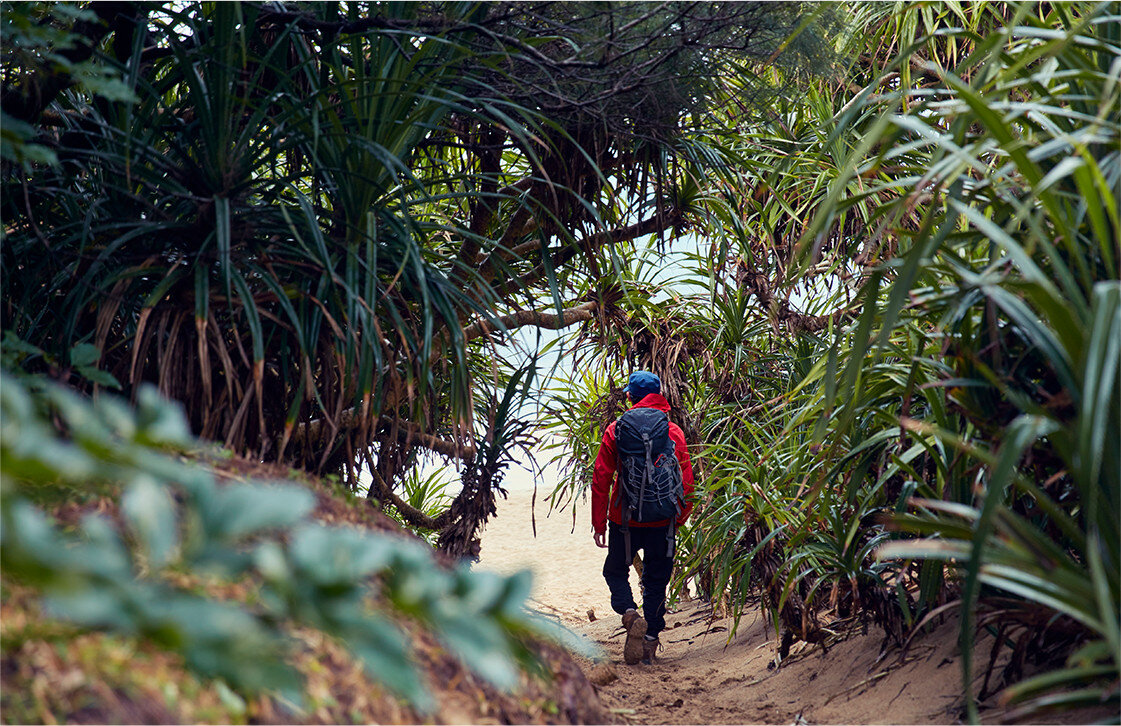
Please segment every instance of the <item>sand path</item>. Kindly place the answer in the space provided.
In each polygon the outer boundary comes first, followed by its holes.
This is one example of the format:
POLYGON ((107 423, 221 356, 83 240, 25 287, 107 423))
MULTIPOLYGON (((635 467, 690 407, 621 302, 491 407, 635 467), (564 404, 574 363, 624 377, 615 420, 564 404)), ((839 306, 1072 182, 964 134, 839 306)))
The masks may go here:
MULTIPOLYGON (((599 663, 585 659, 582 664, 606 708, 623 724, 943 724, 963 722, 956 617, 948 617, 929 632, 916 637, 905 654, 895 647, 882 651, 883 633, 873 625, 866 634, 855 633, 824 650, 820 646, 797 642, 784 662, 774 668, 777 645, 773 630, 758 611, 745 614, 737 627, 730 618, 715 618, 704 601, 682 601, 667 614, 667 630, 662 633, 663 650, 652 665, 626 666, 622 659, 623 635, 618 616, 610 610, 608 591, 600 573, 606 551, 595 547, 590 530, 590 506, 586 501, 577 506, 575 524, 571 509, 549 515, 543 494, 538 495, 535 517, 531 517, 532 490, 512 489, 508 500, 499 500, 498 514, 483 533, 480 567, 506 573, 528 568, 534 571, 533 606, 598 644, 605 655, 599 663)), ((1117 714, 1108 707, 1058 714, 1046 713, 1027 723, 1094 723, 1115 721, 1117 714)), ((983 634, 974 644, 978 672, 973 691, 980 692, 992 644, 992 637, 983 634)), ((982 704, 981 717, 983 723, 1001 723, 1002 711, 991 694, 982 704)), ((994 692, 1009 651, 1004 648, 993 676, 994 692)), ((639 592, 632 572, 632 587, 639 592)))
POLYGON ((622 661, 622 635, 618 616, 610 611, 608 592, 600 573, 605 552, 594 545, 590 531, 588 503, 578 506, 575 525, 571 510, 549 514, 543 493, 538 494, 535 517, 531 518, 532 491, 512 490, 483 534, 480 567, 506 573, 528 568, 535 572, 534 606, 603 646, 608 665, 583 664, 591 677, 613 671, 618 678, 598 687, 601 699, 623 723, 655 724, 760 723, 804 723, 919 724, 954 723, 960 719, 960 671, 955 653, 955 623, 948 621, 901 656, 897 649, 880 658, 881 634, 875 629, 840 642, 824 653, 820 647, 797 643, 779 669, 771 667, 777 649, 772 628, 757 612, 743 617, 734 637, 729 638, 734 622, 714 617, 703 601, 684 601, 668 614, 661 656, 652 666, 626 666, 622 661))

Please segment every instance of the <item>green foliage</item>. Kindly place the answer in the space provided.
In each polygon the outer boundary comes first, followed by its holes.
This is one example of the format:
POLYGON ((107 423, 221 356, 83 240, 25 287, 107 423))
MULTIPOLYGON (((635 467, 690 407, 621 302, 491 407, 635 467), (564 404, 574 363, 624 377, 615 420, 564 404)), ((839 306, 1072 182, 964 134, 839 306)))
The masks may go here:
MULTIPOLYGON (((500 316, 531 302, 561 307, 563 294, 590 283, 615 254, 609 242, 641 218, 659 232, 675 227, 688 206, 668 214, 663 205, 679 174, 668 171, 688 109, 705 107, 713 81, 741 62, 763 65, 804 11, 801 4, 674 4, 648 9, 629 4, 314 3, 295 6, 196 2, 107 9, 13 3, 5 6, 4 111, 18 98, 35 98, 9 128, 49 140, 59 164, 4 168, 3 326, 60 360, 75 344, 90 343, 103 352, 99 367, 130 391, 146 380, 185 405, 193 430, 230 448, 356 477, 354 462, 371 449, 388 460, 397 455, 382 416, 460 440, 477 433, 472 402, 500 394, 474 354, 485 342, 476 325, 506 332, 500 316), (127 93, 93 77, 93 69, 128 86, 127 93), (88 73, 67 59, 80 47, 88 73)), ((806 33, 782 59, 826 55, 822 35, 806 33)))
MULTIPOLYGON (((301 440, 296 427, 357 407, 367 428, 375 427, 383 396, 393 397, 392 413, 408 417, 423 400, 446 406, 450 420, 470 422, 469 371, 462 353, 461 322, 492 302, 485 284, 469 290, 453 281, 458 263, 433 237, 450 233, 444 219, 432 222, 441 189, 415 175, 419 147, 453 114, 473 114, 458 94, 464 48, 451 40, 386 29, 338 35, 320 46, 300 34, 297 15, 268 20, 268 10, 254 4, 189 4, 171 7, 135 6, 133 21, 146 27, 163 52, 144 56, 144 48, 115 48, 132 89, 128 97, 91 96, 88 85, 68 86, 56 102, 53 135, 64 163, 5 176, 4 326, 57 359, 86 341, 102 350, 101 368, 131 389, 149 380, 184 404, 194 430, 240 451, 291 457, 313 468, 343 469, 355 452, 335 452, 337 441, 301 440), (14 189, 29 187, 23 206, 13 206, 14 189)), ((37 40, 38 73, 52 83, 69 72, 49 62, 70 36, 37 40)), ((326 23, 357 21, 355 5, 340 17, 335 6, 307 6, 306 11, 326 23)), ((411 4, 383 6, 392 24, 412 22, 411 4)), ((453 4, 446 7, 454 21, 469 24, 479 9, 453 4)), ((515 108, 503 115, 510 133, 519 134, 515 108)), ((116 68, 107 58, 97 56, 100 68, 116 68)), ((19 61, 5 57, 6 74, 19 61)))
POLYGON ((574 500, 590 490, 593 466, 602 438, 604 425, 592 415, 591 402, 604 398, 610 390, 594 367, 575 366, 574 374, 554 387, 546 414, 551 430, 561 435, 550 442, 546 450, 556 450, 549 464, 560 466, 561 477, 550 494, 554 501, 562 501, 567 498, 574 500))
POLYGON ((36 377, 27 373, 29 369, 41 368, 45 366, 63 379, 73 376, 82 381, 119 390, 121 386, 117 379, 107 372, 100 369, 97 365, 101 357, 101 351, 95 346, 88 343, 78 343, 68 351, 65 362, 60 361, 46 351, 22 341, 11 331, 4 331, 3 339, 0 345, 0 360, 4 369, 15 375, 22 375, 34 387, 36 377))
MULTIPOLYGON (((478 451, 463 480, 480 491, 456 538, 466 548, 524 426, 517 419, 520 367, 482 344, 481 327, 508 333, 498 313, 561 304, 561 292, 596 307, 549 414, 573 463, 553 501, 583 493, 603 426, 622 410, 616 380, 635 366, 656 370, 693 450, 700 506, 693 525, 681 533, 685 578, 739 614, 756 593, 786 629, 807 638, 817 613, 852 608, 898 638, 933 609, 961 595, 964 684, 972 684, 975 608, 1011 595, 1024 622, 1049 621, 1067 637, 1068 665, 1005 691, 1030 707, 1117 699, 1121 480, 1118 327, 1121 22, 1111 4, 861 4, 835 45, 852 59, 841 77, 807 78, 796 71, 819 53, 832 17, 783 4, 735 54, 693 47, 710 31, 718 46, 740 27, 708 28, 724 4, 709 4, 678 22, 631 4, 610 43, 594 30, 611 6, 528 8, 541 32, 528 43, 486 32, 477 6, 443 5, 455 33, 433 34, 416 4, 386 4, 376 26, 362 24, 360 5, 310 5, 302 17, 252 5, 181 5, 142 17, 167 44, 164 55, 114 48, 134 96, 77 84, 52 104, 61 163, 49 168, 5 166, 4 322, 31 344, 6 339, 5 360, 106 385, 154 380, 183 399, 195 429, 232 447, 338 469, 355 461, 349 435, 385 462, 416 460, 398 449, 398 421, 463 442, 471 431, 478 451), (624 45, 644 60, 665 51, 665 72, 627 90, 625 110, 567 67, 602 62, 607 87, 615 77, 609 50, 624 45), (712 242, 689 256, 689 278, 669 279, 662 234, 689 229, 712 242), (781 31, 799 62, 766 64, 781 31), (763 107, 750 103, 761 85, 792 90, 763 107), (645 115, 667 133, 624 133, 645 115)), ((231 554, 225 531, 263 541, 270 509, 243 516, 197 504, 189 484, 131 484, 122 501, 131 528, 118 576, 136 562, 179 563, 192 537, 219 538, 217 565, 262 577, 270 608, 348 628, 306 604, 321 596, 290 547, 357 547, 296 525, 299 536, 231 554)), ((40 31, 36 6, 17 6, 4 32, 33 60, 72 42, 66 5, 40 31)), ((33 132, 4 116, 4 159, 27 161, 33 132)), ((437 484, 411 479, 406 498, 430 521, 437 484)), ((398 656, 385 628, 354 639, 390 658, 398 656)), ((484 626, 449 646, 488 653, 484 626)), ((44 467, 85 466, 32 459, 28 471, 86 486, 44 467)), ((210 487, 241 507, 258 495, 210 487)), ((401 575, 391 556, 368 571, 401 575)), ((81 547, 103 542, 91 524, 81 547)), ((5 42, 4 73, 18 65, 5 42)), ((127 481, 130 463, 104 482, 127 481)))
MULTIPOLYGON (((73 32, 75 23, 97 21, 94 13, 75 2, 40 3, 36 2, 3 2, 0 8, 0 53, 5 71, 4 89, 19 85, 24 96, 41 91, 27 81, 36 74, 46 72, 67 78, 68 82, 95 96, 111 101, 131 101, 135 98, 119 69, 89 60, 80 60, 69 52, 83 44, 85 38, 73 32)), ((0 159, 30 168, 34 164, 58 164, 57 151, 36 138, 38 131, 33 124, 0 111, 0 159)))
POLYGON ((425 623, 454 652, 481 675, 503 688, 514 685, 519 667, 533 663, 524 638, 556 630, 523 607, 531 585, 527 572, 510 578, 439 568, 424 544, 346 528, 321 526, 309 518, 315 499, 305 488, 287 484, 247 483, 217 484, 209 471, 178 454, 196 447, 180 409, 160 398, 152 388, 142 388, 135 413, 119 400, 104 395, 92 402, 52 383, 33 389, 6 373, 0 386, 3 497, 2 562, 5 577, 32 584, 43 592, 48 613, 84 627, 140 636, 182 654, 189 666, 206 676, 222 678, 240 692, 273 691, 299 704, 300 679, 284 657, 292 650, 286 624, 299 622, 336 636, 363 662, 369 675, 422 709, 431 703, 410 661, 403 632, 391 620, 368 607, 371 594, 378 593, 395 611, 425 623), (85 487, 94 482, 104 482, 120 490, 121 531, 104 515, 88 514, 74 531, 63 529, 30 501, 36 489, 61 486, 85 487), (171 572, 256 584, 255 604, 217 601, 171 583, 171 572), (48 411, 67 428, 65 439, 48 423, 48 411))
MULTIPOLYGON (((401 480, 401 497, 412 508, 431 518, 435 517, 445 510, 454 497, 449 490, 452 483, 448 477, 449 471, 442 467, 426 471, 424 467, 414 467, 401 480)), ((430 543, 434 544, 437 533, 433 531, 420 531, 421 536, 430 543)), ((397 519, 403 526, 407 525, 398 515, 397 519)))
MULTIPOLYGON (((773 63, 792 73, 831 64, 830 35, 837 13, 804 3, 673 3, 648 7, 624 3, 184 3, 89 4, 75 18, 70 5, 7 4, 3 66, 4 126, 50 145, 58 164, 4 164, 0 197, 6 243, 0 250, 0 325, 43 351, 30 370, 45 373, 79 344, 97 346, 97 365, 81 367, 78 385, 118 383, 130 398, 145 381, 182 403, 193 431, 236 452, 336 474, 356 489, 366 463, 384 475, 374 495, 387 509, 421 494, 405 477, 422 445, 449 457, 486 448, 498 429, 490 418, 526 357, 498 346, 520 325, 553 326, 528 313, 611 299, 613 291, 600 289, 604 270, 628 267, 634 241, 649 234, 678 235, 704 210, 694 175, 716 157, 683 131, 709 126, 710 110, 783 88, 762 72, 773 63), (735 98, 712 90, 731 73, 751 73, 735 98)), ((423 506, 402 518, 433 521, 423 506)))
MULTIPOLYGON (((1117 116, 1118 20, 1104 5, 1056 8, 1040 19, 1018 5, 1010 22, 982 41, 963 29, 952 34, 977 41, 977 51, 958 68, 931 67, 943 85, 881 103, 877 154, 868 160, 857 153, 845 165, 848 178, 864 168, 905 163, 913 175, 884 181, 880 187, 898 198, 876 212, 886 227, 903 233, 883 285, 869 284, 862 293, 864 312, 847 358, 836 370, 840 381, 823 403, 833 412, 832 430, 849 430, 862 416, 869 364, 891 355, 904 325, 936 329, 947 370, 931 383, 950 395, 929 408, 905 412, 903 423, 922 447, 951 446, 973 462, 964 479, 934 493, 951 501, 917 501, 921 513, 897 520, 907 529, 940 535, 936 540, 892 545, 883 553, 962 562, 964 680, 971 683, 972 610, 983 585, 1004 589, 1080 622, 1117 653, 1121 537, 1116 512, 1121 503, 1121 459, 1114 443, 1120 436, 1117 372, 1119 351, 1118 218, 1115 180, 1121 172, 1115 150, 1121 131, 1117 116), (906 219, 916 207, 913 188, 934 190, 933 199, 918 206, 917 227, 908 233, 906 219), (958 415, 938 414, 950 406, 958 415)), ((1098 699, 1112 698, 1098 674, 1076 665, 1067 679, 1051 673, 1038 683, 1068 686, 1084 677, 1098 684, 1098 699)), ((1114 656, 1105 682, 1116 678, 1121 658, 1114 656)), ((829 220, 842 203, 824 208, 821 220, 829 220)), ((1035 692, 1029 683, 1012 694, 1035 692)))
MULTIPOLYGON (((686 570, 704 594, 740 613, 756 592, 784 627, 804 638, 815 614, 853 605, 898 639, 933 609, 961 596, 964 684, 972 684, 975 611, 1011 594, 1020 605, 1001 610, 1006 622, 1024 624, 1012 647, 1019 663, 1035 623, 1047 622, 1070 655, 1067 665, 1004 691, 1007 699, 1027 699, 1023 708, 1116 702, 1121 480, 1118 365, 1120 233, 1118 212, 1121 22, 1110 4, 972 4, 864 5, 843 44, 854 58, 845 78, 809 84, 801 95, 759 117, 744 116, 738 134, 713 134, 701 141, 719 161, 701 171, 694 195, 713 245, 694 259, 701 292, 678 286, 684 302, 648 316, 641 302, 614 316, 611 343, 623 351, 605 367, 651 366, 687 346, 696 378, 671 372, 674 385, 689 380, 684 419, 695 418, 701 506, 682 547, 686 570)), ((597 444, 572 404, 587 397, 594 412, 607 392, 579 382, 561 418, 574 451, 593 451, 597 444)))
POLYGON ((866 511, 863 517, 836 503, 830 506, 824 502, 820 507, 823 512, 824 525, 821 529, 802 534, 791 539, 789 546, 791 554, 786 564, 789 570, 786 588, 790 589, 799 581, 811 576, 815 578, 807 598, 813 603, 816 590, 831 584, 830 604, 842 617, 862 611, 862 593, 884 589, 888 581, 898 578, 899 569, 892 564, 877 561, 874 552, 888 537, 888 533, 880 528, 868 525, 866 511))

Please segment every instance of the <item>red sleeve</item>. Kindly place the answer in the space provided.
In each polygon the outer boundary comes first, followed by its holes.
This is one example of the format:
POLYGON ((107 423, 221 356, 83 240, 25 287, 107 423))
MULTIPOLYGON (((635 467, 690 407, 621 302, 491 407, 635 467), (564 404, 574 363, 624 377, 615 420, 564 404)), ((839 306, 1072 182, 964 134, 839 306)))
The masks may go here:
POLYGON ((687 520, 693 508, 694 500, 694 476, 688 451, 685 441, 683 431, 676 425, 671 423, 669 434, 675 445, 676 456, 681 467, 685 502, 681 513, 677 518, 676 522, 679 527, 687 520))
POLYGON ((594 463, 592 486, 592 522, 594 533, 605 532, 607 525, 609 497, 612 484, 614 480, 617 467, 615 441, 615 423, 611 422, 605 431, 598 454, 594 463))

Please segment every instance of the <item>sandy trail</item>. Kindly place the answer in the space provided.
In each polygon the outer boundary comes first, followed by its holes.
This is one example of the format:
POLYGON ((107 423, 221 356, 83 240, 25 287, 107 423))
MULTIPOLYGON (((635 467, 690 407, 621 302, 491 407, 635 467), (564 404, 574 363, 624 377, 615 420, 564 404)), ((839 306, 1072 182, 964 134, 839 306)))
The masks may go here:
MULTIPOLYGON (((622 660, 623 635, 618 616, 610 610, 608 591, 600 573, 605 552, 594 545, 589 525, 590 505, 581 503, 574 528, 571 510, 549 516, 543 493, 538 493, 535 539, 530 518, 532 492, 514 490, 507 501, 499 500, 498 515, 483 532, 480 567, 506 573, 528 568, 535 572, 534 605, 542 612, 559 618, 565 625, 602 645, 608 664, 583 663, 593 681, 607 672, 618 676, 597 689, 603 702, 623 723, 648 724, 772 723, 923 724, 957 723, 962 719, 959 659, 956 652, 956 621, 950 618, 913 644, 905 654, 894 648, 881 656, 882 633, 875 628, 842 641, 823 651, 821 647, 797 642, 780 668, 772 665, 777 649, 773 630, 759 613, 746 614, 732 638, 733 620, 714 617, 702 601, 685 601, 667 615, 667 630, 662 634, 663 650, 653 665, 626 666, 622 660), (589 609, 597 618, 590 622, 589 609)), ((976 658, 987 663, 989 646, 979 644, 976 658)), ((997 711, 981 711, 985 722, 998 721, 997 711)), ((638 592, 634 573, 631 586, 638 592)))

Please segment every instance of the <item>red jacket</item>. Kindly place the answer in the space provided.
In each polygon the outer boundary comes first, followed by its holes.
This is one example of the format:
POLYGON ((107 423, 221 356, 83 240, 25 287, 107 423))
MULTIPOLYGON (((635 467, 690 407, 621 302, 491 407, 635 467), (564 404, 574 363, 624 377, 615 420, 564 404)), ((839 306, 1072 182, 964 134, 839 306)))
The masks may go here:
MULTIPOLYGON (((592 524, 596 534, 605 532, 608 519, 617 524, 621 524, 621 507, 617 493, 618 489, 615 433, 616 423, 612 422, 605 431, 594 466, 592 486, 592 524)), ((676 522, 679 526, 685 522, 691 512, 693 505, 694 477, 683 433, 680 427, 670 421, 669 426, 669 437, 674 441, 676 456, 681 467, 685 502, 676 522)), ((655 408, 668 414, 670 406, 661 394, 648 394, 633 406, 655 408)), ((657 522, 639 523, 631 521, 629 526, 642 527, 665 526, 669 520, 657 522)))

